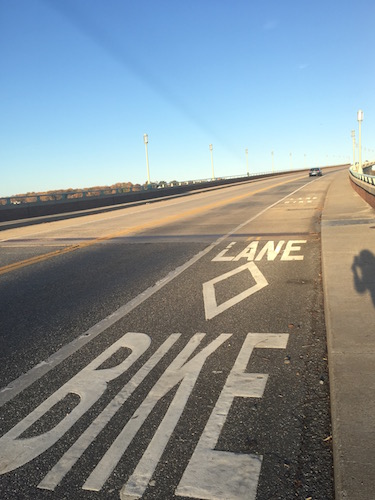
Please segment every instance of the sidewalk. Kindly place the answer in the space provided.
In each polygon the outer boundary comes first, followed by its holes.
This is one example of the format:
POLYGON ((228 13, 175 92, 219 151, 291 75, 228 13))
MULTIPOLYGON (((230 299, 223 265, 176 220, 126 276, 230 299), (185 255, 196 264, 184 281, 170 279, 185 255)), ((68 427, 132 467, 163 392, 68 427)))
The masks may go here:
POLYGON ((322 261, 330 379, 336 500, 369 500, 375 498, 375 211, 350 186, 347 170, 332 175, 333 179, 328 191, 322 218, 322 261))

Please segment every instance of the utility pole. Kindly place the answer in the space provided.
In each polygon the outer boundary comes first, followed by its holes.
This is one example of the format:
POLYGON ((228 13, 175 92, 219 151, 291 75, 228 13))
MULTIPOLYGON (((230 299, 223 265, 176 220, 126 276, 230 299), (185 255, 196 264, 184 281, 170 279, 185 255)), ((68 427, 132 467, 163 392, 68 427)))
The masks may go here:
POLYGON ((353 170, 356 170, 355 157, 355 131, 353 130, 352 129, 351 133, 353 149, 353 170))
POLYGON ((215 178, 214 171, 213 154, 213 145, 211 144, 210 143, 209 148, 211 154, 211 158, 212 174, 212 180, 216 179, 215 178))
POLYGON ((146 160, 147 172, 147 176, 148 184, 151 184, 150 179, 149 163, 148 156, 148 135, 146 134, 144 134, 144 140, 146 155, 146 160))
POLYGON ((357 114, 357 118, 359 126, 359 137, 358 150, 359 164, 358 168, 359 173, 363 173, 362 166, 362 154, 361 135, 361 124, 363 120, 364 114, 362 110, 359 110, 357 114))

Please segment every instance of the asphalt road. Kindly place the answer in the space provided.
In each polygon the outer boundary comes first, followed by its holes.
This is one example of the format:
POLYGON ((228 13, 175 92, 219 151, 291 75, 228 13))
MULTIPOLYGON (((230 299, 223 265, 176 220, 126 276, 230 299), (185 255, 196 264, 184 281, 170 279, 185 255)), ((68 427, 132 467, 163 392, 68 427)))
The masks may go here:
POLYGON ((0 446, 0 497, 6 499, 135 499, 195 498, 200 499, 333 499, 333 483, 328 375, 320 261, 320 216, 331 175, 312 180, 302 173, 259 181, 105 213, 0 231, 0 333, 1 337, 0 446))

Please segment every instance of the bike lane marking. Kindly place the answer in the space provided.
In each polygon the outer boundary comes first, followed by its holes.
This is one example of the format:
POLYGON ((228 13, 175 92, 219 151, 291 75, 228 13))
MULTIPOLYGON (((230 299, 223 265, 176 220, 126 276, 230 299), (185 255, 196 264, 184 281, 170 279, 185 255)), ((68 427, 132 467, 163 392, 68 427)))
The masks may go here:
MULTIPOLYGON (((289 334, 249 333, 222 389, 197 445, 186 467, 175 494, 194 498, 215 499, 225 497, 241 500, 246 498, 255 499, 263 456, 214 450, 235 397, 250 398, 262 398, 268 377, 268 374, 244 373, 254 348, 286 349, 289 334)), ((119 341, 113 344, 30 414, 0 439, 0 449, 4 455, 0 461, 4 473, 26 464, 54 445, 70 428, 102 395, 107 383, 117 377, 148 349, 151 339, 145 334, 128 333, 119 341), (59 423, 52 429, 36 437, 26 438, 21 435, 26 431, 68 393, 77 393, 81 399, 80 403, 59 423), (132 348, 133 354, 114 368, 99 370, 100 365, 121 346, 132 348), (97 383, 91 384, 94 377, 97 383)), ((205 334, 195 334, 177 358, 170 364, 88 477, 81 489, 100 492, 158 401, 177 385, 177 391, 148 446, 120 493, 122 499, 141 498, 147 488, 164 451, 181 416, 207 357, 219 348, 233 334, 221 334, 193 358, 188 359, 205 334), (187 347, 191 347, 186 356, 182 356, 187 347)), ((37 487, 52 490, 57 486, 121 406, 163 355, 160 350, 159 357, 145 364, 124 389, 108 405, 104 414, 99 416, 46 475, 37 487)), ((280 261, 303 260, 303 256, 299 252, 305 240, 293 240, 277 242, 273 241, 251 241, 243 250, 237 251, 236 242, 231 242, 226 248, 232 252, 219 252, 211 261, 237 262, 244 258, 248 261, 273 260, 280 256, 280 261)), ((166 353, 180 334, 172 334, 164 348, 166 353)), ((255 262, 239 266, 254 270, 255 262)))
MULTIPOLYGON (((288 343, 289 333, 248 333, 239 353, 219 394, 215 405, 199 438, 198 444, 192 453, 175 491, 176 496, 213 500, 220 498, 230 498, 234 500, 255 499, 263 460, 262 455, 219 450, 215 449, 233 402, 235 398, 262 398, 268 378, 268 373, 247 373, 246 369, 254 348, 285 349, 288 343)), ((99 355, 84 368, 50 396, 0 439, 0 473, 4 474, 24 465, 38 457, 56 444, 72 427, 103 395, 108 383, 129 369, 135 361, 149 349, 152 341, 147 334, 129 332, 99 355), (79 404, 51 428, 37 436, 27 437, 27 431, 69 394, 76 394, 80 399, 79 404), (121 348, 129 348, 132 352, 125 360, 112 368, 103 369, 99 368, 121 348)), ((82 486, 83 490, 101 492, 105 485, 159 401, 176 386, 176 392, 155 430, 146 449, 120 491, 120 499, 125 500, 141 498, 149 486, 158 465, 176 427, 181 418, 205 362, 233 334, 221 334, 207 346, 195 353, 206 334, 197 333, 171 362, 133 413, 116 432, 112 443, 102 457, 93 460, 98 461, 82 486)), ((64 480, 70 482, 70 471, 115 415, 153 369, 171 349, 181 334, 171 334, 167 339, 89 425, 56 463, 51 463, 51 468, 36 487, 52 491, 64 480)), ((270 241, 253 240, 242 244, 232 242, 211 258, 214 268, 217 262, 237 262, 241 260, 251 261, 233 270, 257 268, 253 261, 300 261, 304 259, 301 249, 306 240, 270 241)), ((222 279, 233 272, 218 276, 222 279)))
POLYGON ((80 336, 61 348, 46 359, 42 361, 0 390, 0 407, 12 399, 18 394, 35 382, 77 351, 82 347, 102 333, 137 307, 144 302, 185 271, 216 247, 223 241, 265 213, 269 210, 304 188, 306 183, 284 197, 262 210, 254 216, 234 228, 226 234, 215 241, 190 259, 184 264, 180 266, 152 286, 96 324, 80 336))
MULTIPOLYGON (((226 380, 194 451, 176 490, 175 495, 203 499, 230 498, 234 500, 255 499, 262 461, 262 455, 246 454, 214 450, 227 418, 234 398, 262 398, 268 378, 268 373, 247 373, 246 369, 254 349, 286 349, 289 334, 262 333, 248 333, 226 380)), ((150 348, 152 341, 148 334, 128 332, 49 397, 0 439, 0 474, 8 473, 32 461, 56 444, 102 395, 108 383, 125 371, 150 348), (72 393, 79 396, 79 403, 59 421, 36 436, 28 437, 24 434, 67 395, 72 393), (124 347, 131 349, 131 355, 113 368, 100 368, 117 350, 124 347)), ((158 464, 175 428, 179 421, 207 358, 215 353, 233 334, 220 334, 207 345, 198 350, 206 334, 197 332, 187 343, 155 382, 143 400, 121 429, 117 429, 117 436, 89 475, 82 487, 83 490, 100 492, 158 402, 176 386, 177 391, 161 419, 135 469, 121 489, 120 496, 122 500, 141 498, 148 487, 158 464)), ((38 485, 40 489, 54 490, 60 483, 116 413, 173 346, 181 335, 172 333, 165 341, 109 403, 50 470, 38 485)))
POLYGON ((274 261, 280 253, 280 261, 302 261, 305 255, 295 252, 300 252, 303 244, 307 243, 307 240, 290 240, 286 241, 282 240, 276 243, 274 240, 266 241, 258 253, 259 239, 251 241, 245 248, 235 255, 226 255, 236 245, 236 241, 229 243, 226 248, 213 258, 211 262, 235 262, 245 258, 248 263, 235 268, 203 283, 203 296, 206 321, 211 319, 247 298, 268 285, 268 281, 253 261, 260 261, 266 256, 268 261, 274 261), (242 272, 246 272, 247 279, 249 282, 249 287, 236 295, 219 304, 218 304, 215 292, 215 285, 229 279, 242 272))
POLYGON ((240 352, 201 436, 197 446, 187 466, 176 491, 176 495, 211 500, 223 499, 240 500, 255 500, 262 462, 262 455, 257 455, 215 450, 216 445, 232 404, 235 397, 246 398, 262 398, 268 378, 268 374, 252 373, 246 373, 247 365, 254 348, 271 349, 286 349, 289 334, 278 334, 248 333, 240 352))

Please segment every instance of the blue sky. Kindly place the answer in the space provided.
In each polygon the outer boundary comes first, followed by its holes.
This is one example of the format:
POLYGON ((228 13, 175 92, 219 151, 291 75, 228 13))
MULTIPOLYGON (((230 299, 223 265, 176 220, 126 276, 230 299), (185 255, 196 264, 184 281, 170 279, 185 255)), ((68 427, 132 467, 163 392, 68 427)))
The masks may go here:
POLYGON ((250 172, 272 171, 272 150, 275 171, 352 161, 351 129, 358 133, 357 110, 364 109, 362 129, 363 159, 375 158, 375 72, 374 59, 375 37, 375 2, 371 0, 188 0, 0 0, 0 196, 53 189, 81 188, 123 182, 144 183, 147 179, 143 133, 150 135, 148 148, 151 181, 210 178, 211 174, 209 144, 213 144, 215 176, 245 175, 247 147, 250 172))

